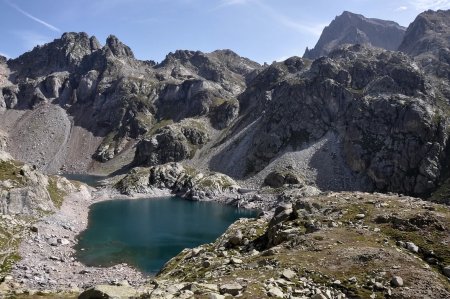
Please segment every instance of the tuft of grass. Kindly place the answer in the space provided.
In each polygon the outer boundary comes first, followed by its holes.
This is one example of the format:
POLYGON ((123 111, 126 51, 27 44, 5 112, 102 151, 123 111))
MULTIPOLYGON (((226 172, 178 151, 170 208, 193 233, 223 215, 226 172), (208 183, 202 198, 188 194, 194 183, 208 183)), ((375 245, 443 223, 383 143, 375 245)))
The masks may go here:
POLYGON ((54 177, 50 177, 49 179, 49 183, 47 187, 47 190, 50 196, 50 197, 56 208, 60 208, 62 205, 66 192, 65 192, 61 190, 57 187, 57 182, 55 178, 54 177))

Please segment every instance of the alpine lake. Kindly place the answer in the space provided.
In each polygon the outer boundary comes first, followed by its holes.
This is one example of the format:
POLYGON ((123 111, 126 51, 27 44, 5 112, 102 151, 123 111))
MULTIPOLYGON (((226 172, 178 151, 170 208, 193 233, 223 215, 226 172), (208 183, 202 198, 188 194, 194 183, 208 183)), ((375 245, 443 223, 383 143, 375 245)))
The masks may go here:
MULTIPOLYGON (((241 209, 214 202, 205 202, 191 201, 177 197, 165 197, 163 198, 128 199, 116 199, 93 204, 90 209, 87 229, 78 236, 78 242, 75 247, 78 260, 88 266, 107 267, 122 263, 126 263, 147 274, 154 275, 161 269, 166 262, 186 248, 193 248, 206 243, 210 243, 227 230, 228 226, 240 218, 247 218, 256 217, 257 211, 241 209)), ((84 181, 88 184, 94 186, 96 182, 96 177, 77 175, 68 175, 67 178, 75 180, 84 181)))

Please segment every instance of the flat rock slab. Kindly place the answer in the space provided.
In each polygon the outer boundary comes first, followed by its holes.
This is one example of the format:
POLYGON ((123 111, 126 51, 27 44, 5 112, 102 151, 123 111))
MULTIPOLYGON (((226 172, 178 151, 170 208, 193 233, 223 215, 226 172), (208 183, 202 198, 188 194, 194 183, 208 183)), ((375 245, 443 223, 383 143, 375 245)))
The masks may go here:
POLYGON ((78 299, 125 299, 132 298, 137 296, 136 290, 129 286, 119 286, 103 285, 99 285, 88 289, 79 295, 78 299))

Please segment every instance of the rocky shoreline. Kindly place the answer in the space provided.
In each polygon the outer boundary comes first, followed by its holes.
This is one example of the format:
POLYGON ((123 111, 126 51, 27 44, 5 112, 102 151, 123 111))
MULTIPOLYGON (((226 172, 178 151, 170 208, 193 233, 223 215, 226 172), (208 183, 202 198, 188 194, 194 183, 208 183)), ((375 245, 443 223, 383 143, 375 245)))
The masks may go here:
MULTIPOLYGON (((6 279, 3 287, 15 294, 74 293, 79 293, 84 289, 100 284, 115 285, 129 285, 136 288, 142 288, 152 279, 151 275, 144 274, 127 264, 120 264, 110 267, 92 267, 84 265, 75 259, 76 251, 73 246, 77 244, 77 236, 87 228, 89 209, 92 204, 108 200, 150 198, 156 198, 166 196, 175 196, 169 189, 161 189, 155 188, 150 192, 139 194, 127 195, 121 194, 110 188, 95 189, 81 184, 78 191, 67 196, 59 210, 54 214, 45 217, 32 225, 24 237, 18 252, 22 259, 13 265, 11 273, 6 279)), ((203 197, 199 201, 213 201, 251 209, 255 208, 255 204, 249 204, 248 198, 255 197, 255 192, 249 192, 245 195, 234 193, 225 193, 213 198, 203 197)))
POLYGON ((32 293, 38 291, 67 291, 76 293, 83 289, 96 284, 111 283, 112 276, 117 281, 127 281, 134 286, 144 285, 146 277, 136 270, 125 264, 116 265, 108 268, 88 267, 75 260, 75 251, 72 247, 77 243, 77 237, 83 230, 87 228, 89 208, 94 203, 110 199, 105 196, 93 196, 87 186, 81 186, 79 191, 68 196, 59 210, 55 214, 47 216, 33 225, 19 247, 19 255, 23 258, 13 266, 11 273, 12 285, 17 293, 25 292, 32 293))

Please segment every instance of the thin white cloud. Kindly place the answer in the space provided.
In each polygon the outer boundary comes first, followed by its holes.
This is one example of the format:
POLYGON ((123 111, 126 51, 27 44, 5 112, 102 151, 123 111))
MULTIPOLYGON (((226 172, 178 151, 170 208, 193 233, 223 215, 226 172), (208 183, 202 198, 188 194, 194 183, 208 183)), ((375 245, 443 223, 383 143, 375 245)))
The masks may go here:
POLYGON ((3 52, 0 51, 0 56, 3 56, 7 58, 8 59, 12 58, 7 54, 3 52))
POLYGON ((435 10, 440 9, 446 9, 450 8, 450 0, 409 0, 409 3, 417 10, 421 11, 431 9, 435 10))
POLYGON ((394 10, 397 11, 404 11, 408 10, 408 7, 406 6, 402 6, 398 7, 394 10))
POLYGON ((266 4, 259 0, 222 0, 220 4, 215 8, 218 9, 228 6, 242 5, 249 4, 258 7, 268 15, 271 19, 284 26, 292 29, 299 32, 311 34, 315 36, 320 36, 324 27, 328 24, 308 24, 299 22, 281 13, 270 6, 266 4))
POLYGON ((5 3, 6 3, 11 7, 30 19, 46 27, 51 30, 58 32, 60 32, 62 31, 58 28, 48 23, 43 20, 36 17, 25 11, 15 4, 11 3, 11 2, 6 0, 5 3))

